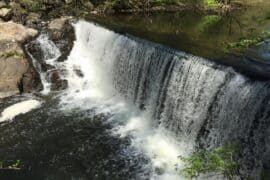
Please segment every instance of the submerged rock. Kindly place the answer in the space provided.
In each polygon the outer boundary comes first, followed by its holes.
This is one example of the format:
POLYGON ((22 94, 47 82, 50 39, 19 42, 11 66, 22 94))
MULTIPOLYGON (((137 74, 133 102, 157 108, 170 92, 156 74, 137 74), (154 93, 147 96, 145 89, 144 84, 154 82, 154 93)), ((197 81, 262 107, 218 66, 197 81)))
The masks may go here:
POLYGON ((0 78, 0 96, 11 95, 16 94, 20 92, 30 92, 36 89, 40 86, 40 82, 38 73, 35 70, 32 65, 28 60, 24 52, 22 45, 38 34, 37 30, 27 28, 19 24, 12 22, 5 23, 0 23, 0 78))

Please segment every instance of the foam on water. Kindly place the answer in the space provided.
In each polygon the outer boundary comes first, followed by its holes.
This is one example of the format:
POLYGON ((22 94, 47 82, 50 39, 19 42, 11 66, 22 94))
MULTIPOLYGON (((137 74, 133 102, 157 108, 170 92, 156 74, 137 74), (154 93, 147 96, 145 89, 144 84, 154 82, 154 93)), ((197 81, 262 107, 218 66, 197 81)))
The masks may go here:
POLYGON ((29 112, 32 111, 32 110, 40 107, 42 103, 40 101, 34 100, 25 100, 27 101, 23 101, 10 106, 3 110, 2 114, 1 112, 0 122, 7 121, 7 120, 11 120, 17 116, 21 114, 24 114, 29 112))
POLYGON ((178 161, 178 156, 185 156, 194 151, 198 147, 206 149, 212 149, 233 142, 243 143, 245 154, 242 169, 243 174, 258 175, 262 166, 265 139, 266 123, 269 119, 270 105, 270 83, 251 80, 236 72, 231 68, 216 64, 210 61, 139 39, 118 34, 88 22, 80 21, 75 24, 76 38, 73 49, 67 60, 60 65, 65 71, 62 77, 68 81, 68 89, 61 94, 60 104, 63 110, 77 109, 84 110, 94 109, 96 113, 112 114, 113 118, 109 119, 116 122, 112 134, 120 138, 131 137, 132 146, 151 159, 152 167, 152 174, 151 178, 156 180, 181 179, 175 169, 175 164, 181 165, 178 161), (257 164, 252 167, 247 164, 257 164))
MULTIPOLYGON (((38 60, 49 65, 51 65, 52 70, 45 71, 42 69, 42 65, 32 54, 27 51, 33 62, 33 64, 38 72, 39 72, 41 81, 43 86, 43 89, 41 93, 45 95, 49 94, 51 90, 51 85, 50 78, 49 73, 50 75, 50 71, 57 69, 61 66, 61 63, 60 63, 56 61, 61 55, 61 53, 59 49, 54 43, 54 42, 50 40, 47 34, 43 34, 43 33, 39 35, 39 37, 34 41, 33 41, 39 50, 41 54, 41 59, 38 60)), ((28 46, 26 46, 26 49, 28 49, 28 46)))
POLYGON ((148 114, 141 111, 131 103, 124 98, 116 89, 113 79, 114 70, 110 68, 114 66, 115 61, 111 60, 110 59, 114 49, 106 48, 116 41, 117 35, 105 29, 83 21, 79 21, 75 26, 76 32, 76 41, 67 61, 62 64, 66 70, 66 76, 64 77, 68 82, 68 89, 62 94, 60 103, 63 110, 75 108, 85 109, 95 109, 97 113, 107 113, 118 114, 119 119, 117 121, 124 122, 124 125, 115 127, 112 134, 118 136, 121 138, 131 135, 132 139, 132 146, 138 150, 143 152, 152 159, 153 169, 152 179, 165 179, 173 177, 177 179, 181 178, 177 174, 174 166, 177 162, 177 158, 181 152, 177 143, 171 134, 171 137, 165 130, 161 128, 154 130, 151 122, 151 118, 148 114), (156 167, 166 172, 159 176, 155 171, 156 167))
POLYGON ((153 173, 151 179, 160 180, 176 180, 183 179, 177 172, 175 167, 181 167, 182 165, 178 157, 181 156, 186 156, 193 151, 193 146, 185 143, 179 143, 173 135, 168 132, 168 131, 161 127, 154 129, 152 125, 148 115, 143 112, 140 116, 130 117, 130 118, 125 125, 115 128, 114 133, 119 135, 122 139, 127 136, 132 136, 132 145, 139 150, 144 152, 151 159, 152 169, 153 173))

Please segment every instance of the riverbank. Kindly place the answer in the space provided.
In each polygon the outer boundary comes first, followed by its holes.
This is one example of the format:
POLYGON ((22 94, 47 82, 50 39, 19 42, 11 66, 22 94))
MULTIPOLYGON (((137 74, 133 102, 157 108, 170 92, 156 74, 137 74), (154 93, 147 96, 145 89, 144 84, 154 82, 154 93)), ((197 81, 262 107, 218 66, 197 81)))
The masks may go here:
POLYGON ((187 10, 192 10, 199 11, 207 13, 224 13, 245 8, 247 4, 238 2, 236 3, 232 2, 231 4, 227 4, 219 3, 216 1, 206 0, 199 3, 195 2, 172 0, 146 1, 134 0, 130 1, 116 0, 97 1, 93 0, 75 0, 55 1, 47 0, 49 1, 37 0, 24 0, 20 1, 14 0, 2 0, 0 3, 0 17, 4 20, 10 20, 10 19, 30 25, 37 24, 39 19, 46 20, 46 19, 55 18, 65 15, 78 16, 83 16, 87 14, 96 14, 94 15, 110 14, 108 15, 125 13, 131 14, 146 13, 169 12, 177 12, 187 10))

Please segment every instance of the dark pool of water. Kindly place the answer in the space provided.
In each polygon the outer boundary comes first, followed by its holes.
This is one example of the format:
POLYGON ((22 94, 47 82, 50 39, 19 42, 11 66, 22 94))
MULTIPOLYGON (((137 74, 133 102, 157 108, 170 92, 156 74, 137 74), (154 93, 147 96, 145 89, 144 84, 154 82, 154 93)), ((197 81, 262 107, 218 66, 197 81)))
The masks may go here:
MULTIPOLYGON (((114 126, 106 120, 113 115, 96 114, 93 109, 88 111, 74 110, 66 112, 58 110, 58 100, 55 98, 46 101, 40 109, 33 110, 29 113, 16 117, 13 121, 0 124, 0 160, 6 164, 13 164, 15 160, 21 160, 20 166, 21 170, 0 170, 0 180, 50 180, 59 179, 68 180, 77 179, 81 180, 90 179, 114 179, 118 180, 135 179, 138 175, 140 179, 149 178, 151 170, 144 171, 149 161, 142 153, 136 151, 130 145, 130 137, 122 138, 112 135, 111 130, 114 126)), ((14 99, 4 101, 0 108, 2 109, 7 105, 14 103, 14 99)))

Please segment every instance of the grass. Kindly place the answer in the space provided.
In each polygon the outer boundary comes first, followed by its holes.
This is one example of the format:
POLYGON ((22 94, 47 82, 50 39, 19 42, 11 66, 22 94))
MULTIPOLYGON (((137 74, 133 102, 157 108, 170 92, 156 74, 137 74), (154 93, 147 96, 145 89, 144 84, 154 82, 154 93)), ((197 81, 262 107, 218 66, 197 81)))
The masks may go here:
POLYGON ((237 172, 238 166, 236 159, 237 153, 238 155, 238 150, 237 146, 232 145, 228 145, 226 146, 220 147, 211 151, 202 150, 195 152, 188 157, 179 157, 180 161, 184 162, 185 166, 183 169, 181 169, 177 168, 177 170, 181 176, 183 176, 188 179, 196 178, 197 177, 201 174, 209 173, 214 172, 216 173, 224 176, 230 180, 233 180, 234 177, 237 172))

